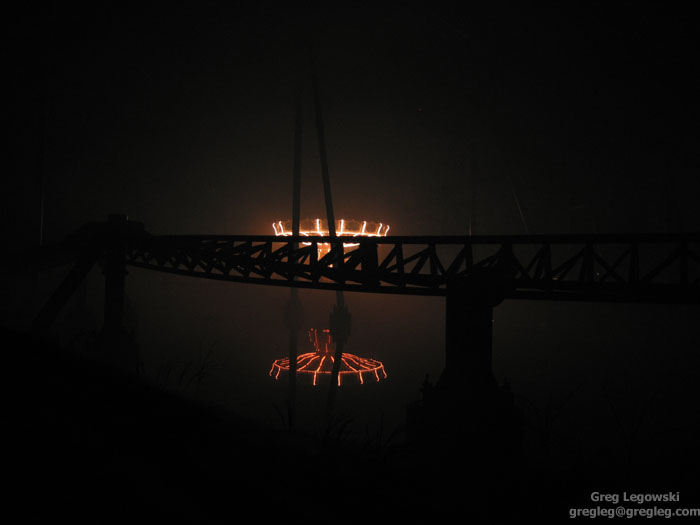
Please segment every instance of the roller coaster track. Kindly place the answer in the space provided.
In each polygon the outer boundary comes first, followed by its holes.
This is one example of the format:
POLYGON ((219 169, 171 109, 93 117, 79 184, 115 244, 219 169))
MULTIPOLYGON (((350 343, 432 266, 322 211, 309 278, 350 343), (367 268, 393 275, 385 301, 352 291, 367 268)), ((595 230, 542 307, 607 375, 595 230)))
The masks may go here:
POLYGON ((353 243, 329 237, 286 237, 243 235, 218 236, 214 235, 144 236, 126 243, 126 263, 130 266, 194 277, 256 284, 345 291, 433 296, 444 296, 453 280, 487 270, 498 272, 508 284, 506 298, 525 299, 698 304, 700 300, 700 233, 675 234, 476 236, 404 236, 353 239, 353 243), (331 251, 323 257, 318 258, 318 243, 331 243, 331 251))

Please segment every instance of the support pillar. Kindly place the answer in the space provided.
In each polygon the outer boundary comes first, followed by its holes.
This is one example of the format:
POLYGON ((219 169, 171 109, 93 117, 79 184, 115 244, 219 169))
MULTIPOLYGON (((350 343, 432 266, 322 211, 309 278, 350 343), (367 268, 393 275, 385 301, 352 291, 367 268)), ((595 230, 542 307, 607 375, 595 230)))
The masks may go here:
POLYGON ((125 285, 126 269, 126 254, 125 237, 128 226, 127 215, 110 215, 108 221, 109 232, 102 262, 102 268, 105 279, 104 312, 104 321, 101 335, 104 357, 107 363, 124 372, 131 375, 138 375, 140 366, 138 347, 133 339, 124 326, 125 285))
POLYGON ((329 318, 330 322, 331 337, 336 346, 329 386, 329 393, 326 413, 329 424, 333 413, 336 393, 337 394, 339 373, 343 355, 344 346, 351 334, 351 323, 352 317, 347 306, 344 302, 342 292, 338 292, 338 301, 331 313, 329 318))
POLYGON ((110 248, 103 263, 103 273, 105 277, 104 316, 103 334, 107 337, 112 337, 116 336, 124 330, 123 324, 124 314, 125 291, 126 263, 123 248, 119 247, 110 248))
POLYGON ((445 367, 441 380, 446 386, 460 384, 468 388, 482 388, 492 386, 495 381, 492 369, 492 345, 493 307, 482 298, 472 296, 467 292, 459 290, 448 292, 446 303, 446 334, 445 367))
POLYGON ((441 388, 454 393, 466 390, 470 391, 492 389, 496 384, 492 368, 493 312, 493 308, 502 301, 505 295, 505 287, 502 276, 496 273, 484 273, 475 274, 449 283, 446 302, 445 368, 437 385, 441 388))
POLYGON ((492 367, 493 310, 506 296, 510 280, 507 273, 495 268, 474 271, 449 283, 446 304, 446 331, 445 368, 436 384, 432 384, 426 379, 422 389, 423 399, 409 405, 408 418, 409 440, 426 443, 452 438, 455 446, 469 442, 482 451, 497 441, 498 429, 503 430, 511 425, 513 414, 513 399, 508 385, 498 385, 492 367))

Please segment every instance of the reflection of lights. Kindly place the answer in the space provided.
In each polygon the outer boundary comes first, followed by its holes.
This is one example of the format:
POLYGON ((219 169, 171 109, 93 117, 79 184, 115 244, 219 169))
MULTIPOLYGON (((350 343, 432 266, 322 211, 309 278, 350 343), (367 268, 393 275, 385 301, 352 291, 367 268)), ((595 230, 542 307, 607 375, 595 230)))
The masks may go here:
MULTIPOLYGON (((312 375, 312 383, 315 387, 319 375, 330 375, 333 367, 335 350, 331 339, 330 330, 326 329, 320 331, 313 328, 309 330, 309 337, 316 351, 299 355, 297 359, 297 373, 312 375)), ((338 378, 338 385, 342 385, 342 378, 348 376, 357 378, 360 384, 364 384, 363 374, 373 375, 377 381, 387 377, 383 364, 373 359, 359 357, 353 354, 343 353, 338 378)), ((277 379, 282 371, 289 372, 289 358, 283 358, 275 361, 270 370, 269 375, 277 379)))
MULTIPOLYGON (((336 224, 336 235, 347 237, 379 237, 386 236, 390 228, 389 226, 382 223, 376 223, 365 221, 359 221, 340 219, 336 224)), ((299 232, 301 236, 311 237, 312 236, 328 236, 329 232, 326 221, 318 218, 314 220, 308 220, 302 221, 299 232)), ((279 221, 272 224, 276 236, 292 236, 292 228, 291 221, 279 221)), ((330 243, 324 242, 318 244, 318 256, 321 258, 330 251, 330 243)), ((356 247, 359 243, 343 243, 343 247, 356 247)), ((309 246, 311 242, 302 242, 302 245, 309 246)))

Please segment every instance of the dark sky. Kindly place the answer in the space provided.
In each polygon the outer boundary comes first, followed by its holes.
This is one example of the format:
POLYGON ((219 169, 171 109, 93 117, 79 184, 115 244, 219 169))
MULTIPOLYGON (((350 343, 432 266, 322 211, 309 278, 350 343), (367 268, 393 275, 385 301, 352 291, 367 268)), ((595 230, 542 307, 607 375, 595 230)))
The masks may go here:
MULTIPOLYGON (((685 230, 700 229, 697 207, 697 36, 694 18, 677 6, 625 4, 613 8, 570 4, 537 9, 494 4, 479 7, 427 2, 410 7, 279 9, 272 3, 186 3, 181 6, 98 2, 87 5, 24 9, 7 18, 10 92, 8 127, 17 140, 11 150, 14 191, 7 192, 9 233, 31 243, 37 229, 38 173, 43 170, 45 181, 45 234, 48 241, 60 239, 86 221, 122 211, 154 233, 271 233, 270 222, 290 216, 294 91, 305 57, 301 42, 315 40, 335 205, 339 216, 379 220, 391 224, 393 234, 466 233, 471 218, 474 233, 685 230)), ((323 213, 318 155, 307 96, 302 216, 313 217, 323 213)))

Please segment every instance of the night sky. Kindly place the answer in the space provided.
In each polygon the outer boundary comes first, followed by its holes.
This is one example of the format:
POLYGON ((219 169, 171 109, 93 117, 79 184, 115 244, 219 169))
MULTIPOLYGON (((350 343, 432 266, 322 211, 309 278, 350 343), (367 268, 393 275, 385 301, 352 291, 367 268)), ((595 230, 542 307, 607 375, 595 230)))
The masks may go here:
MULTIPOLYGON (((154 234, 272 234, 271 222, 291 218, 294 105, 298 80, 308 61, 306 42, 314 42, 336 216, 385 222, 393 235, 484 234, 700 231, 698 133, 698 21, 680 4, 616 3, 616 7, 571 3, 542 7, 424 2, 410 6, 278 9, 275 3, 197 2, 155 5, 92 2, 83 6, 20 7, 5 14, 6 127, 11 136, 3 195, 3 240, 12 247, 32 247, 39 242, 40 186, 44 188, 44 243, 58 242, 85 223, 123 212, 154 234)), ((494 369, 499 382, 507 376, 519 400, 536 421, 555 400, 572 400, 557 451, 565 461, 586 456, 599 440, 614 451, 625 446, 598 431, 605 426, 641 424, 670 431, 681 448, 697 441, 697 416, 687 416, 699 372, 697 306, 558 304, 506 301, 495 313, 494 369)), ((157 382, 159 371, 198 359, 203 349, 214 348, 215 367, 196 395, 272 422, 285 387, 267 377, 270 363, 287 352, 282 313, 288 290, 182 278, 132 269, 127 279, 128 325, 136 329, 150 378, 157 382)), ((352 352, 384 360, 390 380, 350 396, 369 421, 383 411, 397 424, 408 401, 419 398, 419 386, 427 372, 435 379, 444 364, 444 300, 347 294, 354 321, 352 352)), ((301 217, 324 215, 318 151, 308 81, 305 102, 301 217)), ((84 292, 92 320, 72 300, 59 322, 62 341, 101 323, 102 274, 95 269, 84 292)), ((8 325, 25 326, 63 274, 57 269, 3 305, 8 325)), ((334 294, 301 292, 309 325, 325 325, 334 294)))
MULTIPOLYGON (((379 219, 392 225, 394 234, 464 234, 472 217, 473 233, 593 232, 697 230, 700 224, 693 197, 698 191, 696 138, 697 36, 693 17, 671 6, 509 8, 504 6, 458 8, 433 2, 411 7, 283 10, 264 4, 197 3, 159 8, 98 3, 79 7, 56 5, 8 16, 12 128, 22 147, 13 148, 21 200, 13 197, 18 232, 35 222, 37 153, 45 129, 43 168, 46 180, 45 239, 57 241, 87 220, 100 219, 108 212, 126 213, 155 233, 270 233, 270 221, 290 215, 294 96, 299 71, 306 64, 305 41, 315 41, 335 206, 341 216, 379 219), (518 212, 513 191, 520 201, 525 223, 518 212)), ((316 139, 310 109, 306 115, 302 215, 314 218, 323 211, 316 139)))

